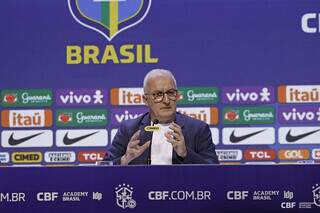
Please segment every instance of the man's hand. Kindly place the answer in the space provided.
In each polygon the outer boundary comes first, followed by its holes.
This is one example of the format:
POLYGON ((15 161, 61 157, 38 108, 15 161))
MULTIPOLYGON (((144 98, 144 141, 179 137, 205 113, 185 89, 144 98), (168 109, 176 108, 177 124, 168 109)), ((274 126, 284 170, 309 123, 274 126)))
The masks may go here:
POLYGON ((139 139, 140 130, 136 131, 129 141, 125 155, 121 157, 121 165, 127 165, 133 160, 141 155, 150 145, 150 141, 147 142, 141 146, 139 144, 140 140, 139 139))
POLYGON ((173 122, 169 127, 169 128, 174 131, 169 131, 165 133, 165 137, 167 138, 167 141, 171 143, 173 147, 173 148, 180 157, 185 158, 187 154, 187 151, 184 138, 181 127, 175 123, 173 122))

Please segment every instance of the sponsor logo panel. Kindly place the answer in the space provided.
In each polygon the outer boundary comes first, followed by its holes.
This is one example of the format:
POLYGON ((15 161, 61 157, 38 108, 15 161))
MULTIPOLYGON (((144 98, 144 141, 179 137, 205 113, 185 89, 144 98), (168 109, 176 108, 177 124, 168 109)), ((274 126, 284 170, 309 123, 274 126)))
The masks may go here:
POLYGON ((218 108, 214 107, 193 107, 195 108, 189 107, 180 107, 176 109, 178 110, 176 111, 180 112, 180 113, 188 116, 202 121, 210 125, 214 125, 218 124, 218 108))
POLYGON ((320 85, 283 85, 278 87, 278 101, 281 103, 320 103, 320 85))
POLYGON ((38 163, 42 162, 42 153, 40 152, 13 152, 11 156, 12 159, 11 159, 13 163, 38 163))
POLYGON ((56 145, 59 147, 87 147, 106 146, 108 143, 108 134, 107 130, 103 129, 79 129, 75 130, 69 129, 65 129, 67 130, 57 130, 56 133, 56 145))
POLYGON ((270 124, 274 123, 275 117, 274 107, 225 107, 222 112, 223 122, 225 124, 270 124))
POLYGON ((312 158, 316 160, 320 160, 320 149, 313 149, 312 152, 312 158))
POLYGON ((1 105, 4 107, 24 107, 43 106, 51 106, 53 101, 52 91, 51 90, 41 89, 19 90, 21 89, 17 90, 2 90, 1 93, 1 105))
POLYGON ((94 162, 101 161, 103 160, 105 155, 106 155, 106 151, 82 151, 78 153, 78 161, 82 162, 86 162, 90 163, 94 162))
POLYGON ((276 154, 275 150, 271 149, 260 149, 262 150, 256 149, 249 149, 244 151, 244 156, 245 160, 252 161, 271 161, 275 159, 276 158, 276 154))
POLYGON ((144 93, 143 88, 112 88, 111 91, 111 104, 114 105, 144 105, 143 99, 143 95, 144 93))
POLYGON ((56 113, 56 125, 59 126, 105 126, 107 123, 107 110, 105 109, 58 109, 56 113))
POLYGON ((275 101, 274 92, 274 88, 272 87, 265 87, 262 86, 258 87, 224 87, 222 90, 222 103, 227 104, 269 104, 274 102, 275 101))
POLYGON ((3 163, 7 163, 11 160, 10 159, 9 153, 5 152, 0 152, 0 164, 3 163))
POLYGON ((111 116, 111 124, 114 125, 118 126, 122 121, 131 120, 129 119, 134 119, 147 112, 149 110, 145 107, 135 107, 121 108, 117 107, 119 108, 112 108, 110 112, 111 116))
POLYGON ((291 106, 285 105, 280 105, 278 108, 278 117, 279 123, 283 124, 298 123, 320 123, 320 106, 314 105, 313 106, 309 105, 303 106, 305 105, 295 105, 291 106))
POLYGON ((220 150, 216 150, 217 156, 218 154, 219 161, 238 161, 242 160, 242 151, 237 149, 218 149, 220 150))
POLYGON ((56 93, 56 104, 59 106, 102 106, 107 104, 107 91, 102 89, 58 89, 56 93))
POLYGON ((1 113, 1 119, 2 127, 9 128, 7 127, 13 128, 17 128, 21 127, 25 128, 30 127, 51 127, 52 125, 52 111, 48 109, 44 109, 46 110, 3 110, 1 113))
POLYGON ((267 145, 274 144, 275 142, 275 131, 273 127, 240 127, 238 128, 223 128, 222 132, 223 138, 223 144, 228 145, 267 145))
POLYGON ((51 147, 53 144, 53 134, 51 130, 10 130, 6 131, 2 131, 1 137, 1 141, 2 147, 8 148, 12 148, 35 147, 51 147))
POLYGON ((45 152, 44 156, 45 162, 50 163, 62 163, 75 162, 76 158, 75 152, 65 151, 55 151, 51 152, 45 152))
POLYGON ((278 156, 280 160, 306 160, 310 158, 310 153, 308 149, 280 149, 278 152, 278 156))
POLYGON ((279 143, 282 144, 320 144, 320 127, 280 127, 279 130, 279 143))
POLYGON ((180 94, 180 98, 178 102, 178 104, 215 104, 219 102, 218 88, 214 87, 183 87, 178 89, 180 94))

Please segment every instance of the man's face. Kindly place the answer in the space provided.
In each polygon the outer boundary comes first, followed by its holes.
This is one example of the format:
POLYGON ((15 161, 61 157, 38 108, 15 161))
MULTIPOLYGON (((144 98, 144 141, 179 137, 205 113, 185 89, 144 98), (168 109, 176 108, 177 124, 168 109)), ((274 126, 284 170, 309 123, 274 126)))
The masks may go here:
POLYGON ((176 107, 176 103, 177 97, 174 98, 173 94, 176 90, 176 86, 173 80, 170 76, 162 75, 164 76, 157 76, 153 77, 148 81, 146 94, 144 97, 145 102, 148 107, 151 114, 151 120, 157 119, 160 123, 167 123, 172 121, 175 119, 176 107), (157 97, 163 93, 163 99, 157 97))

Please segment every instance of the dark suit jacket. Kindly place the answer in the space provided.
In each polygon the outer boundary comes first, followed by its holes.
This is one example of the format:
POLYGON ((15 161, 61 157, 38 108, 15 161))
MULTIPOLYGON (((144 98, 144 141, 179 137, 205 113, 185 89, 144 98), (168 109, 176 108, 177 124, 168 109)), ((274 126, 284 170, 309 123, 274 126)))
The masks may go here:
MULTIPOLYGON (((173 149, 172 158, 172 164, 218 164, 219 162, 215 151, 215 147, 212 141, 211 132, 209 126, 203 122, 181 114, 177 112, 176 115, 176 123, 182 128, 187 150, 187 156, 184 158, 179 157, 173 149)), ((122 122, 115 137, 114 138, 111 146, 109 148, 105 160, 109 161, 113 161, 113 164, 120 164, 121 157, 125 154, 127 146, 134 133, 140 129, 140 141, 139 146, 152 139, 152 132, 148 132, 144 131, 144 127, 150 125, 150 113, 146 113, 135 119, 122 122)), ((150 152, 150 146, 142 155, 128 163, 130 164, 147 164, 147 160, 150 152)))

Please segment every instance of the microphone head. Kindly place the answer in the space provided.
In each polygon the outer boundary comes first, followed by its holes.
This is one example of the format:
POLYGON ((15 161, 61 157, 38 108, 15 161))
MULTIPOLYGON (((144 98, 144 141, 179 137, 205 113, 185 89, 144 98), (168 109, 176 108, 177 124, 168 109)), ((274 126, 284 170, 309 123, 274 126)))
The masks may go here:
POLYGON ((153 125, 160 123, 158 122, 160 121, 156 119, 153 121, 153 125))

